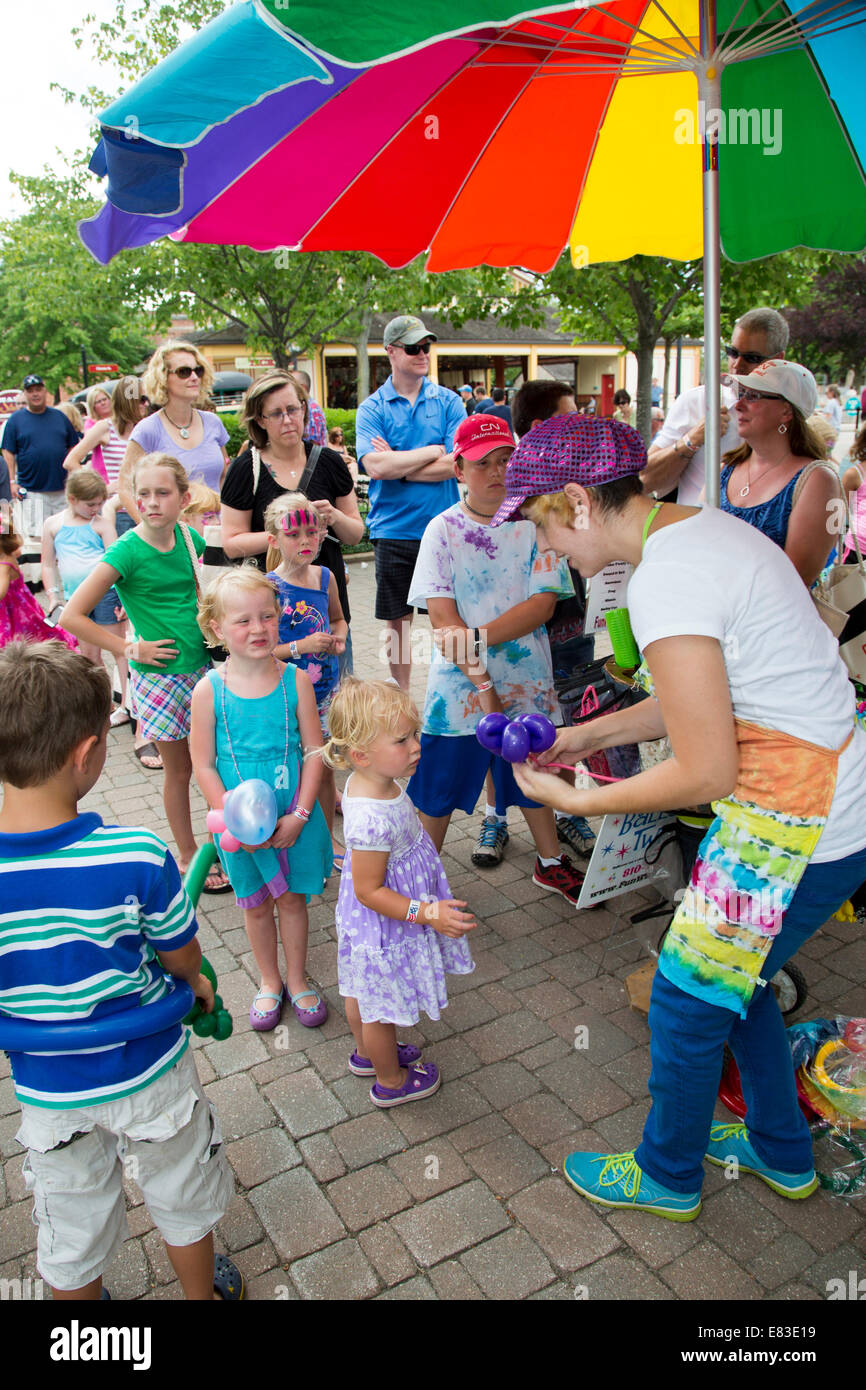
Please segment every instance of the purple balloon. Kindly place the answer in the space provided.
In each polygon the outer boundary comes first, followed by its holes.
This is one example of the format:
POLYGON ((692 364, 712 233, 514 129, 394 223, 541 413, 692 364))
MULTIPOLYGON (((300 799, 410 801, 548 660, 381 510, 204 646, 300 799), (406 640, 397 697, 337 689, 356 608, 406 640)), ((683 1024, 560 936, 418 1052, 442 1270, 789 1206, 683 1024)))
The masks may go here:
POLYGON ((530 750, 530 734, 525 725, 516 720, 508 725, 503 734, 501 752, 503 758, 512 763, 525 762, 530 750))
POLYGON ((509 723, 507 716, 499 712, 494 712, 483 716, 476 728, 476 736, 482 747, 497 754, 501 753, 503 735, 509 723))
POLYGON ((556 738, 556 729, 552 721, 545 716, 538 713, 530 713, 519 716, 519 722, 528 729, 530 741, 530 750, 534 753, 545 751, 552 746, 556 738))

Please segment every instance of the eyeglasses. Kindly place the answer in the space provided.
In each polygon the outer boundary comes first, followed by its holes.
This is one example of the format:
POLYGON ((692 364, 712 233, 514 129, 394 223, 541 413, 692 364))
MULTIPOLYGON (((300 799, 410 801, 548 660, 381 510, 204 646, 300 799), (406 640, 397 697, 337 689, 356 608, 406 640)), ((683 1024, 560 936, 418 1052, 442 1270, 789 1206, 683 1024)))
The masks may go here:
POLYGON ((725 350, 729 359, 739 359, 751 365, 757 366, 770 359, 767 355, 763 355, 753 352, 742 352, 733 345, 728 345, 725 350))
POLYGON ((264 420, 276 423, 281 422, 284 418, 288 420, 303 414, 303 407, 299 405, 289 407, 284 410, 280 409, 269 412, 261 416, 264 420))
POLYGON ((741 387, 735 384, 733 388, 737 400, 742 400, 751 403, 767 400, 785 400, 786 398, 780 395, 771 393, 764 393, 750 389, 741 387))
POLYGON ((415 356, 422 352, 429 355, 430 351, 430 342, 407 345, 405 344, 396 344, 408 355, 415 356))
POLYGON ((194 374, 201 379, 204 377, 206 370, 205 366, 197 365, 192 367, 185 365, 176 369, 169 369, 171 373, 176 375, 182 380, 188 379, 194 374))

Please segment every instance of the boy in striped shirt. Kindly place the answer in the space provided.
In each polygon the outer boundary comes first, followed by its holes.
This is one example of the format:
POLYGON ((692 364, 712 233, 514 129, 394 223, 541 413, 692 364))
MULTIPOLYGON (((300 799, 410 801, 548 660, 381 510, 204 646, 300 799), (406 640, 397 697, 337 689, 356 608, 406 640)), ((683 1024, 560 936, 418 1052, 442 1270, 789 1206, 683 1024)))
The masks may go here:
MULTIPOLYGON (((104 766, 112 701, 107 672, 58 643, 15 643, 0 651, 0 776, 5 792, 0 818, 0 1013, 44 1024, 88 1022, 145 1006, 169 993, 165 972, 187 981, 210 1012, 214 993, 202 970, 194 913, 173 859, 161 839, 145 829, 105 826, 95 813, 78 813, 78 802, 95 786, 104 766)), ((188 1299, 241 1298, 243 1281, 232 1263, 213 1253, 212 1229, 226 1212, 234 1188, 215 1117, 200 1085, 181 1023, 141 1039, 82 1051, 11 1054, 14 1088, 23 1109, 18 1141, 27 1148, 24 1175, 35 1201, 38 1270, 58 1299, 100 1299, 103 1273, 127 1234, 122 1179, 124 1169, 137 1181, 188 1299)))

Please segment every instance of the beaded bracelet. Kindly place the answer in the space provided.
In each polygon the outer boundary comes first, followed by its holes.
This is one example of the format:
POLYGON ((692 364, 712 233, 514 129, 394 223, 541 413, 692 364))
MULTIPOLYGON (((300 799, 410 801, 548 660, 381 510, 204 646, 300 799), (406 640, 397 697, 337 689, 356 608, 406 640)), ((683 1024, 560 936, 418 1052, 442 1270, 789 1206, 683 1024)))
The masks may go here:
POLYGON ((408 922, 417 924, 420 914, 422 905, 420 900, 410 900, 409 907, 405 920, 408 922))

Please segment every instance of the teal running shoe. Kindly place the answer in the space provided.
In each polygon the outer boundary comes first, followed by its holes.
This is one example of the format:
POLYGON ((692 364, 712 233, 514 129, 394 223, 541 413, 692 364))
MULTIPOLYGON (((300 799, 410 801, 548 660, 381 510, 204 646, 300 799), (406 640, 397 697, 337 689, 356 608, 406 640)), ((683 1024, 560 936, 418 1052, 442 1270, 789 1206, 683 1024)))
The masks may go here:
POLYGON ((649 1212, 671 1220, 683 1222, 693 1220, 701 1209, 701 1193, 682 1194, 665 1188, 648 1177, 637 1164, 633 1151, 619 1154, 602 1154, 587 1152, 574 1152, 566 1158, 562 1169, 567 1180, 582 1196, 608 1207, 649 1212))
POLYGON ((705 1157, 713 1164, 724 1167, 736 1161, 741 1172, 750 1173, 759 1177, 779 1194, 792 1199, 803 1199, 812 1194, 818 1186, 818 1180, 814 1170, 793 1174, 772 1168, 760 1158, 749 1141, 746 1126, 738 1123, 721 1123, 711 1127, 709 1144, 705 1157))

